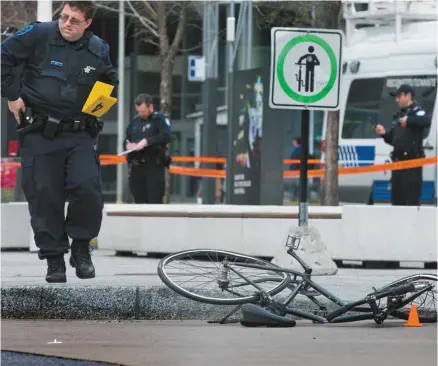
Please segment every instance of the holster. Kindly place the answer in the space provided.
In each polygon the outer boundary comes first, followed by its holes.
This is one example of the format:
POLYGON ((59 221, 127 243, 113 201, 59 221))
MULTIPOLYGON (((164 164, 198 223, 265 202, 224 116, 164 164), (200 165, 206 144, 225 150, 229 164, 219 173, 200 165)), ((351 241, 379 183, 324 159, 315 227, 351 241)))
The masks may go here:
POLYGON ((167 168, 170 166, 172 160, 172 156, 171 155, 167 144, 160 147, 160 153, 159 153, 162 164, 167 168))
POLYGON ((32 108, 28 107, 26 107, 26 111, 24 112, 20 112, 20 125, 17 126, 17 134, 22 136, 23 135, 29 132, 34 131, 40 130, 44 127, 44 122, 41 118, 37 118, 34 114, 32 108))
POLYGON ((92 138, 96 138, 101 132, 103 130, 104 122, 101 120, 97 118, 91 117, 87 117, 86 128, 88 132, 92 138))
POLYGON ((60 123, 62 121, 58 119, 50 116, 46 119, 45 127, 44 125, 43 135, 49 139, 53 139, 58 133, 60 128, 60 123))

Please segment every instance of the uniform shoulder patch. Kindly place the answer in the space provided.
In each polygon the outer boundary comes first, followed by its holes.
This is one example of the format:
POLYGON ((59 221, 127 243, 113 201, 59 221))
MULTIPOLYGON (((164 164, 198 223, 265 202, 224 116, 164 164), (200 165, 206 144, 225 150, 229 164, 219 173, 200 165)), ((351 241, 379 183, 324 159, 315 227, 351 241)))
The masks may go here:
POLYGON ((425 111, 420 109, 420 111, 419 109, 416 113, 417 116, 424 116, 426 114, 425 111))
POLYGON ((17 36, 21 36, 29 32, 34 28, 34 24, 31 24, 27 26, 26 27, 19 30, 15 33, 17 36))

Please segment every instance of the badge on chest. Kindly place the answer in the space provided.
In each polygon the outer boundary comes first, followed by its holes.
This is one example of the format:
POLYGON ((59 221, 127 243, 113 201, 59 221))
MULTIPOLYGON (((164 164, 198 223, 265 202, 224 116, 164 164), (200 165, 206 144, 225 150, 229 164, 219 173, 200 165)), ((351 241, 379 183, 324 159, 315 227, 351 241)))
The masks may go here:
POLYGON ((143 125, 142 132, 144 132, 150 130, 151 126, 151 124, 149 123, 145 123, 147 124, 143 125))

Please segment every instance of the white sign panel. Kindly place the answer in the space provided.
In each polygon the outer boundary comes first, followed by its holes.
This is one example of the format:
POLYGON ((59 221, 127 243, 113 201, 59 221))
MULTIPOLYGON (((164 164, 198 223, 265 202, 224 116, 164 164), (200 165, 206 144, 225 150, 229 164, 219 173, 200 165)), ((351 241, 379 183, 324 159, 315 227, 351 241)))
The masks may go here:
POLYGON ((188 80, 191 81, 204 81, 205 79, 205 58, 202 56, 189 56, 188 61, 188 80))
POLYGON ((281 109, 338 110, 339 104, 343 32, 339 30, 319 29, 304 29, 273 27, 271 31, 271 72, 269 104, 271 108, 281 109))

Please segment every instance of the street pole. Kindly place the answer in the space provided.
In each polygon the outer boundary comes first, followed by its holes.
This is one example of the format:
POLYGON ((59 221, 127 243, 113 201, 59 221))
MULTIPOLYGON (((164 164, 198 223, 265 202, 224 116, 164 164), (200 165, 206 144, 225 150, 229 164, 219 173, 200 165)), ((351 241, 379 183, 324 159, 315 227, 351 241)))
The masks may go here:
POLYGON ((301 111, 301 147, 300 170, 300 192, 299 215, 299 226, 308 226, 308 212, 307 191, 308 167, 309 145, 309 133, 310 111, 308 109, 301 111))
POLYGON ((235 19, 234 15, 235 9, 233 0, 231 0, 228 8, 227 27, 227 61, 228 65, 227 82, 227 117, 228 139, 227 161, 226 168, 226 204, 232 204, 233 179, 232 174, 233 170, 232 169, 233 161, 232 156, 234 135, 233 110, 233 87, 234 79, 233 81, 235 34, 235 19))
POLYGON ((43 0, 45 1, 39 0, 37 3, 37 21, 44 22, 48 21, 52 21, 53 19, 52 1, 50 0, 43 0))
MULTIPOLYGON (((219 4, 215 2, 209 2, 207 0, 204 4, 203 25, 203 52, 206 66, 205 77, 202 88, 203 117, 202 134, 202 152, 203 156, 217 156, 217 96, 218 54, 219 4)), ((215 204, 215 179, 207 177, 202 180, 202 204, 215 204)), ((205 163, 202 167, 211 168, 210 164, 205 163)))
MULTIPOLYGON (((118 92, 117 117, 117 152, 120 153, 123 151, 124 127, 124 112, 125 106, 124 89, 125 79, 124 75, 125 63, 125 5, 123 0, 119 0, 118 34, 118 75, 119 79, 118 92)), ((117 164, 116 203, 122 203, 123 185, 123 164, 117 164)))

